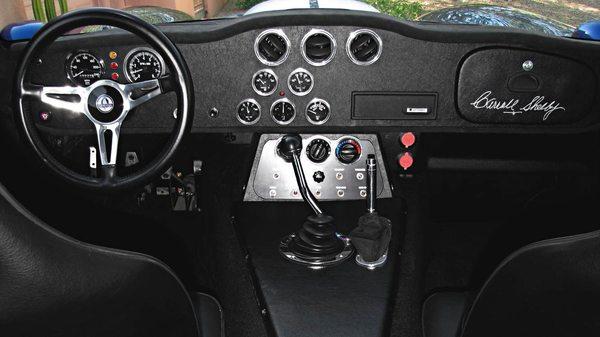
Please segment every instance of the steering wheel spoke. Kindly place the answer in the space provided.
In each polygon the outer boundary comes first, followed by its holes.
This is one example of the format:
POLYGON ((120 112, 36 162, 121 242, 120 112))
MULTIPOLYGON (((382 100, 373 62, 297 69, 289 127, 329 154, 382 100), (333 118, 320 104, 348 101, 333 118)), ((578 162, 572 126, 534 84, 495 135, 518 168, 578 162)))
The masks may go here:
POLYGON ((45 86, 33 84, 28 84, 23 86, 23 98, 33 98, 38 100, 55 108, 64 109, 73 112, 80 113, 84 112, 85 99, 87 93, 85 88, 76 86, 45 86))
POLYGON ((95 123, 99 153, 101 165, 102 167, 109 166, 116 166, 121 124, 120 122, 114 122, 116 123, 106 124, 95 123))
POLYGON ((127 98, 129 99, 129 103, 130 109, 135 108, 140 105, 147 102, 163 93, 163 91, 160 80, 156 79, 148 80, 124 85, 123 89, 127 98))

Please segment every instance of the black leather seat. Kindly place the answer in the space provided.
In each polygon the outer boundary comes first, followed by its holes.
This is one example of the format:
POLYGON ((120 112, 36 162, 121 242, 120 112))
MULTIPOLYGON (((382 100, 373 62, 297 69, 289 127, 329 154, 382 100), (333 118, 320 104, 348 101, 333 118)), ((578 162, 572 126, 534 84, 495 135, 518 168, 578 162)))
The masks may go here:
POLYGON ((66 236, 43 223, 21 205, 0 184, 0 335, 4 337, 31 336, 124 336, 219 337, 223 335, 222 311, 217 301, 208 295, 196 293, 190 295, 179 280, 167 266, 152 257, 136 253, 104 248, 83 243, 66 236))
POLYGON ((512 254, 501 263, 488 279, 471 302, 468 293, 439 293, 431 295, 425 302, 423 308, 423 332, 426 337, 504 337, 508 336, 529 337, 540 337, 595 336, 600 335, 600 230, 590 233, 542 241, 525 246, 512 254))

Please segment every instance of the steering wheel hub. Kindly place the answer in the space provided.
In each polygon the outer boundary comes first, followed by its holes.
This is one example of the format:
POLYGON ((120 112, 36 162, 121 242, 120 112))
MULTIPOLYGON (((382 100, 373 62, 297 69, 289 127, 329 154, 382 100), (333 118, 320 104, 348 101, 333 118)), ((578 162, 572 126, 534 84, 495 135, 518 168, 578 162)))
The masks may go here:
POLYGON ((88 97, 87 104, 87 108, 92 117, 98 121, 104 123, 108 123, 116 121, 122 114, 124 110, 124 98, 122 92, 115 88, 110 86, 99 86, 91 91, 88 97))

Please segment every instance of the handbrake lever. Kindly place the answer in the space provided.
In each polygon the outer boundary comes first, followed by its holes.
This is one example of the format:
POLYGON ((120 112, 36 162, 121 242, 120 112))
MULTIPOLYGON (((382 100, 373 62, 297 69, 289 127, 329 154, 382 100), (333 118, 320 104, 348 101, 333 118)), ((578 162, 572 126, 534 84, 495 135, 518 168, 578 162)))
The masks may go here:
POLYGON ((384 217, 378 215, 376 209, 377 187, 377 165, 375 155, 369 154, 366 162, 367 182, 367 213, 359 218, 358 225, 349 235, 352 243, 357 250, 356 259, 357 264, 370 270, 375 269, 384 265, 387 259, 387 253, 391 237, 391 221, 384 217))

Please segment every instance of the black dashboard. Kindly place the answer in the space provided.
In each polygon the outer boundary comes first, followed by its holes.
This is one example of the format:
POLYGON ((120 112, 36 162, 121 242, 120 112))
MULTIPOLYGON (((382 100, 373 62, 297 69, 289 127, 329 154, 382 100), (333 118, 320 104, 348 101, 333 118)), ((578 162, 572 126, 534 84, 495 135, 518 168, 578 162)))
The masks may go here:
MULTIPOLYGON (((599 120, 598 86, 600 43, 530 34, 522 32, 496 28, 401 22, 382 15, 332 10, 313 13, 302 11, 262 14, 243 18, 172 24, 161 28, 180 49, 192 73, 196 104, 192 132, 283 132, 295 129, 322 131, 352 130, 357 131, 403 127, 418 131, 470 132, 578 132, 597 128, 599 120), (315 53, 314 47, 326 45, 324 54, 315 53)), ((130 34, 116 29, 97 33, 63 37, 42 55, 32 74, 32 81, 50 85, 85 85, 97 79, 112 79, 125 83, 159 76, 168 71, 159 56, 130 34), (76 67, 87 61, 88 79, 76 67)), ((140 106, 122 127, 127 132, 159 132, 171 130, 175 114, 174 96, 164 95, 151 104, 140 106)), ((30 110, 39 120, 39 126, 50 132, 88 132, 91 128, 85 118, 51 110, 52 118, 40 118, 47 107, 34 105, 30 110)), ((11 69, 24 42, 2 47, 0 57, 5 59, 1 85, 10 93, 11 69)), ((5 109, 11 106, 4 96, 5 109)))

